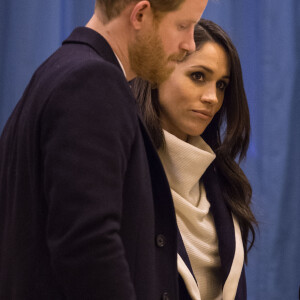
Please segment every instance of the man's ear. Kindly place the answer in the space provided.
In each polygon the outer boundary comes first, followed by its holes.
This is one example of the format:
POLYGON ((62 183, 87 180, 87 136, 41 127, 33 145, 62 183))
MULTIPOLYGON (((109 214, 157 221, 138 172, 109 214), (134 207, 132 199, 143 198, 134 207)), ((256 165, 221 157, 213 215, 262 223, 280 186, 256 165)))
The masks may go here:
POLYGON ((139 29, 141 29, 142 25, 146 18, 153 15, 150 2, 145 0, 146 1, 141 1, 137 2, 135 6, 133 8, 130 17, 130 21, 134 28, 138 30, 139 29))

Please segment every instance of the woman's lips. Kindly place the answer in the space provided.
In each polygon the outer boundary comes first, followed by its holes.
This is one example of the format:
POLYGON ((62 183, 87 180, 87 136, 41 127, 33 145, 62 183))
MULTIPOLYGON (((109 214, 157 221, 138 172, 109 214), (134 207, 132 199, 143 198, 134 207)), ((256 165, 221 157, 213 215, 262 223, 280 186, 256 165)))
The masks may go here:
POLYGON ((204 119, 210 119, 212 117, 212 113, 210 111, 204 110, 192 110, 193 113, 197 116, 204 119))

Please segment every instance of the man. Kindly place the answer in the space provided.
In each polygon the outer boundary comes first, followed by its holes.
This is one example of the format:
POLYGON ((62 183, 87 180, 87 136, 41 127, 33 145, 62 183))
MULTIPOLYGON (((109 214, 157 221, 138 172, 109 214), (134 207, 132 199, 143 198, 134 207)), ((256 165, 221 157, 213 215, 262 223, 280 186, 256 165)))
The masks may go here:
POLYGON ((193 29, 207 4, 207 0, 182 0, 121 1, 98 0, 96 4, 94 15, 85 27, 77 28, 56 52, 37 70, 7 123, 0 140, 0 299, 116 299, 120 300, 133 299, 177 299, 176 243, 177 239, 175 214, 166 178, 157 155, 138 114, 134 100, 127 82, 138 75, 156 84, 164 80, 172 70, 176 61, 182 59, 186 52, 194 50, 193 29))

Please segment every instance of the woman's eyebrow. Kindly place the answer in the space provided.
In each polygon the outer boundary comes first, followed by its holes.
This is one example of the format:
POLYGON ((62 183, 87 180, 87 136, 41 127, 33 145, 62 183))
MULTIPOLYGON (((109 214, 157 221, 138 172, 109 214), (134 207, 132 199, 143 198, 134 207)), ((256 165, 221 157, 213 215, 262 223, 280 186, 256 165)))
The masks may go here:
POLYGON ((213 73, 213 70, 208 67, 207 67, 203 65, 194 65, 190 67, 193 68, 201 68, 205 70, 209 73, 213 73))
MULTIPOLYGON (((194 65, 190 67, 193 68, 197 69, 201 68, 208 72, 208 73, 213 74, 214 72, 213 70, 206 66, 202 65, 194 65)), ((230 76, 229 75, 225 75, 221 77, 224 78, 228 78, 229 80, 230 76)))

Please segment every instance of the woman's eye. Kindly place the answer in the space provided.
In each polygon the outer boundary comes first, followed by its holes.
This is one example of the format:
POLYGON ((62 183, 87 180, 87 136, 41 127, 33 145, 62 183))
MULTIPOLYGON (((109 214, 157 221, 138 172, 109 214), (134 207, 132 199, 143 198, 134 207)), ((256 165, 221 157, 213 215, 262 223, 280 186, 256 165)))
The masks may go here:
POLYGON ((203 81, 204 79, 204 77, 203 73, 199 72, 195 72, 191 74, 191 78, 196 81, 203 81))
POLYGON ((226 89, 227 85, 227 83, 223 81, 219 81, 217 84, 217 88, 223 91, 224 90, 226 89))

